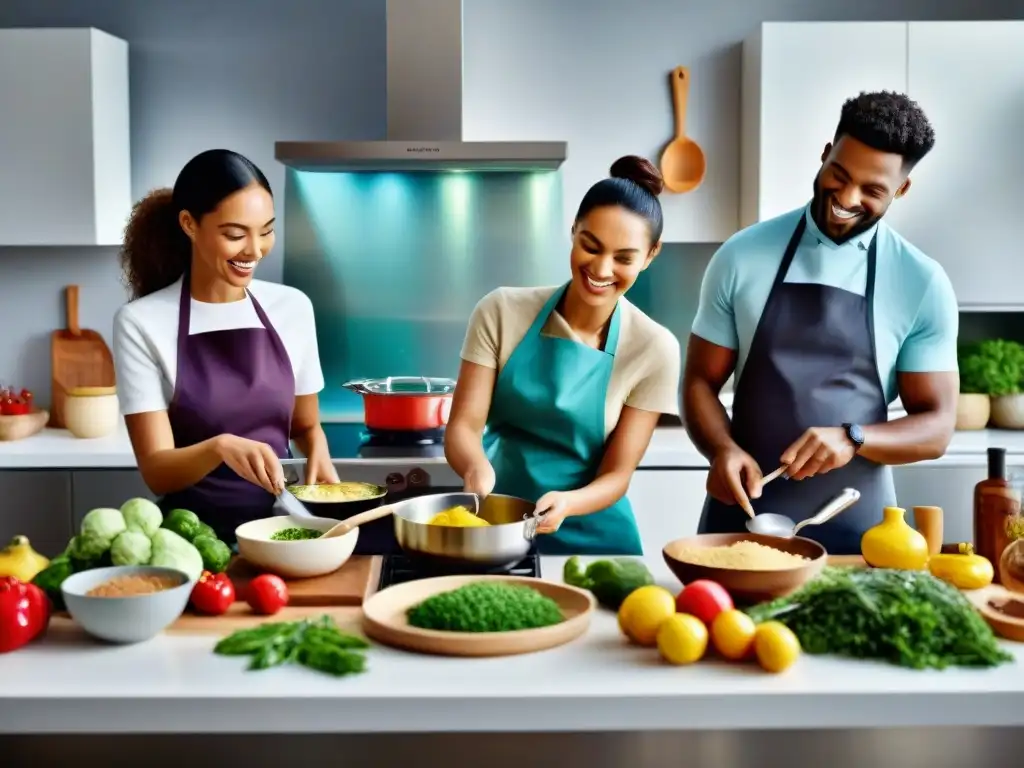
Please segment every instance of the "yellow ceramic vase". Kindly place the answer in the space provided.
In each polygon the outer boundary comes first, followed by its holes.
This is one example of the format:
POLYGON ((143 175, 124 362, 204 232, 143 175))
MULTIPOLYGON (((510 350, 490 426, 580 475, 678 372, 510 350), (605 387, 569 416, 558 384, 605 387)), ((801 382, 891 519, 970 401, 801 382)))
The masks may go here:
POLYGON ((861 542, 861 553, 867 563, 873 567, 910 570, 921 570, 927 567, 929 556, 929 550, 926 538, 906 522, 904 509, 897 507, 886 507, 883 511, 883 521, 864 533, 861 542))

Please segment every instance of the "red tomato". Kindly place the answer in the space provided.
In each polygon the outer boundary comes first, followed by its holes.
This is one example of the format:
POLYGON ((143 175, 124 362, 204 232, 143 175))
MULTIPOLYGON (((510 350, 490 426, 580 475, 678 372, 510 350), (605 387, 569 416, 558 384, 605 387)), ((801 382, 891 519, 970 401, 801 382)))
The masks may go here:
POLYGON ((697 580, 686 586, 678 595, 676 601, 676 610, 680 613, 686 613, 696 616, 709 627, 720 612, 733 609, 734 605, 731 596, 719 583, 708 580, 697 580))
POLYGON ((235 587, 226 574, 214 574, 204 570, 192 591, 190 599, 197 612, 212 615, 221 615, 227 612, 236 599, 235 587))
POLYGON ((270 574, 263 574, 251 580, 247 593, 247 601, 254 612, 266 615, 274 614, 287 605, 289 600, 288 591, 285 583, 280 577, 270 574))

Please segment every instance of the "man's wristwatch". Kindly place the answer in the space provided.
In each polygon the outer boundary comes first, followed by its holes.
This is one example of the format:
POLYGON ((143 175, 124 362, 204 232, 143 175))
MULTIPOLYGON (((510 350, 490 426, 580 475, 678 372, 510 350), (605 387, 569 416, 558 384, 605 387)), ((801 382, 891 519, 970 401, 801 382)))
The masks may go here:
POLYGON ((849 423, 844 423, 842 426, 848 438, 854 446, 855 452, 859 452, 864 443, 864 432, 860 425, 849 423))

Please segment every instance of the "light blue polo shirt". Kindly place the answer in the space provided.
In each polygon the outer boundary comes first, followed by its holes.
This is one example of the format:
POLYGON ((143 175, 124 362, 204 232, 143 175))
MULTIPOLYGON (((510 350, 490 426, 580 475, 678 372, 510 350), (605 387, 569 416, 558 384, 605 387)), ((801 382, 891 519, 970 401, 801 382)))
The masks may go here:
POLYGON ((868 246, 877 229, 874 313, 877 365, 889 404, 897 398, 896 372, 956 372, 959 311, 956 297, 945 270, 882 221, 858 237, 838 246, 823 234, 814 222, 808 206, 755 224, 733 235, 712 257, 703 279, 698 310, 692 328, 693 333, 715 344, 737 350, 736 381, 742 371, 755 332, 788 243, 801 216, 806 216, 807 224, 785 282, 825 284, 865 296, 868 246))

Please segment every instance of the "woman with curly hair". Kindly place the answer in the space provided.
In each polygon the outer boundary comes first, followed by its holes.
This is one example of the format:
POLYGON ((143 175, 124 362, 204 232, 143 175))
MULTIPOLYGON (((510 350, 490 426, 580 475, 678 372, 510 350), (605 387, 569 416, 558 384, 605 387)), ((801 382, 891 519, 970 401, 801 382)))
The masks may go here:
POLYGON ((230 150, 216 149, 198 154, 183 167, 172 189, 155 190, 136 205, 127 226, 121 258, 133 299, 116 313, 114 331, 114 355, 121 406, 142 477, 166 511, 177 507, 192 510, 224 540, 233 542, 235 526, 268 515, 284 483, 280 459, 287 456, 292 439, 307 458, 307 482, 337 482, 319 417, 318 394, 324 385, 310 300, 296 288, 252 279, 256 267, 274 245, 275 205, 268 180, 250 160, 230 150))

